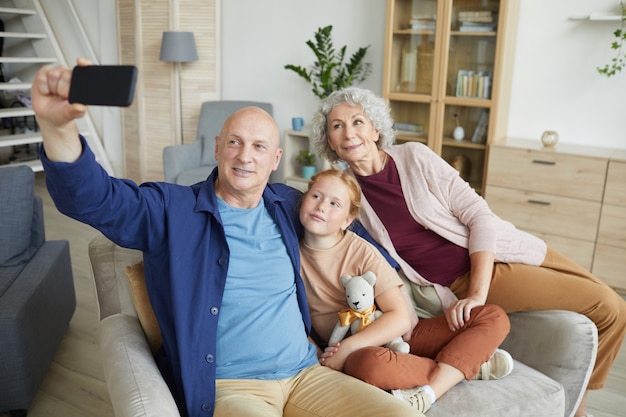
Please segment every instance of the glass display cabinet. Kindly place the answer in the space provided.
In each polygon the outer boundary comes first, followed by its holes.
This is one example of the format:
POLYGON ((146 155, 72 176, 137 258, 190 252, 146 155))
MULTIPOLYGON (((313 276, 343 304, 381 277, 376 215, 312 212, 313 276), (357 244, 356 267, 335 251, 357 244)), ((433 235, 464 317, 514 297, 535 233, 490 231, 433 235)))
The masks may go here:
POLYGON ((427 145, 459 170, 461 174, 479 193, 483 192, 488 144, 504 136, 508 114, 509 92, 519 0, 387 0, 387 21, 383 83, 383 95, 389 103, 397 132, 397 142, 418 141, 427 145))

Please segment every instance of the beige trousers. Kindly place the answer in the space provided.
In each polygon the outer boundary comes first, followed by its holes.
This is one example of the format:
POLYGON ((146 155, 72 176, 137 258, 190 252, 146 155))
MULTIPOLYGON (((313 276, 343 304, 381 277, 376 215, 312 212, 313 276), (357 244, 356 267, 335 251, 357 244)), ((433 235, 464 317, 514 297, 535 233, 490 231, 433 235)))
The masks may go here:
POLYGON ((294 377, 280 380, 259 380, 251 379, 231 380, 217 379, 216 400, 214 417, 279 417, 377 417, 382 416, 407 417, 424 416, 407 404, 382 390, 343 373, 320 365, 316 365, 302 371, 294 377))

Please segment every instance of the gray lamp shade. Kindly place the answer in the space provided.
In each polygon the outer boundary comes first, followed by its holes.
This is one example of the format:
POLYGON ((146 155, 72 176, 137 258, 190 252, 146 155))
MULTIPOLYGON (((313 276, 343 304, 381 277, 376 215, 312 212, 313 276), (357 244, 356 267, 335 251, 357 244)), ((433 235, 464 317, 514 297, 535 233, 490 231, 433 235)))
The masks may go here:
POLYGON ((173 62, 190 62, 198 60, 194 35, 193 32, 187 32, 169 31, 163 33, 160 55, 160 61, 173 62))

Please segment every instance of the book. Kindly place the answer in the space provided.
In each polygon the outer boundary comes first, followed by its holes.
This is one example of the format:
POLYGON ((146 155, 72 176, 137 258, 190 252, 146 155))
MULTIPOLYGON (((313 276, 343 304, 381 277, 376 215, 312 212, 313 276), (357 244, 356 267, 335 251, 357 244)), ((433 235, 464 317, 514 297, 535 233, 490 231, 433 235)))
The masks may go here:
POLYGON ((488 99, 490 96, 491 78, 491 74, 483 71, 459 70, 457 75, 456 96, 461 97, 467 97, 484 99, 488 99))
POLYGON ((458 15, 458 20, 462 22, 493 22, 494 18, 494 14, 490 11, 461 11, 458 15))
POLYGON ((436 15, 413 15, 409 22, 409 28, 413 30, 435 30, 436 22, 436 15))
POLYGON ((422 133, 423 131, 423 125, 421 124, 409 123, 395 122, 394 127, 396 130, 417 133, 422 133))
POLYGON ((494 24, 476 25, 472 25, 462 24, 459 28, 460 33, 461 32, 492 32, 496 31, 496 25, 494 24))
POLYGON ((486 143, 486 137, 488 121, 489 113, 488 115, 488 110, 483 110, 479 118, 479 120, 473 133, 471 141, 474 143, 486 143))

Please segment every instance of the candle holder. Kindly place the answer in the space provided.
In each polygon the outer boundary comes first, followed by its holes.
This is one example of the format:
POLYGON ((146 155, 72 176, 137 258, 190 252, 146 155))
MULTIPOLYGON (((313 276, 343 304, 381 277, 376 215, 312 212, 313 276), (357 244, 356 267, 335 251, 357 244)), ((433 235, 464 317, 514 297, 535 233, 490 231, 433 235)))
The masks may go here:
POLYGON ((549 130, 545 130, 541 136, 541 140, 545 148, 550 148, 554 147, 557 143, 559 139, 558 133, 555 131, 549 130))

